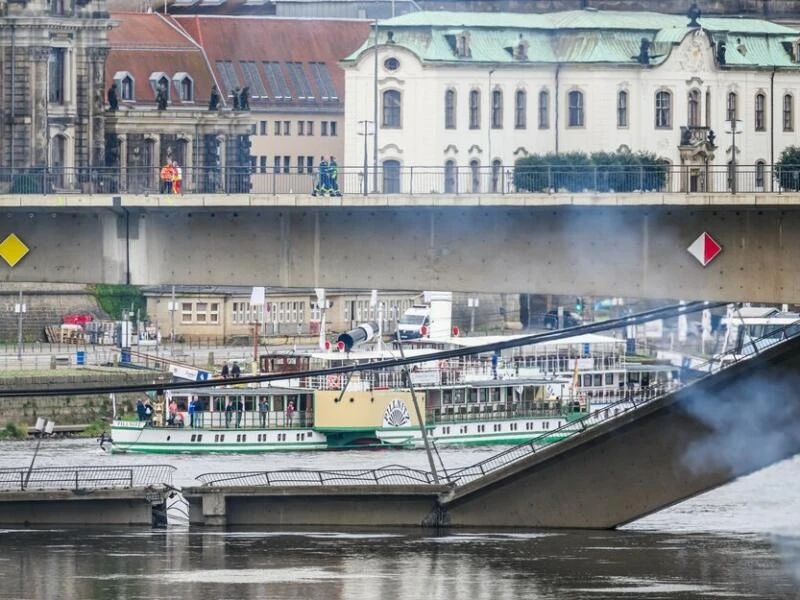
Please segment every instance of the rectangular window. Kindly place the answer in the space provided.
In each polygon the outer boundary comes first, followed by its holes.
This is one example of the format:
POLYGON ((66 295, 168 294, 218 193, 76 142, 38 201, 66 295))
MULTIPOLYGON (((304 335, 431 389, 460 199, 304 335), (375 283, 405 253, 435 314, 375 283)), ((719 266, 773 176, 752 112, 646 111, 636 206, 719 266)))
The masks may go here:
POLYGON ((755 131, 766 131, 766 121, 765 117, 766 107, 766 95, 758 93, 755 97, 755 131))
POLYGON ((319 62, 310 62, 311 71, 318 89, 321 95, 321 99, 325 101, 335 101, 339 99, 330 73, 326 64, 319 62))
POLYGON ((279 136, 281 135, 281 121, 276 120, 274 123, 274 135, 279 136))
POLYGON ((219 303, 210 303, 209 308, 209 322, 215 324, 219 323, 219 303))
POLYGON ((667 129, 672 127, 671 119, 671 93, 664 91, 656 92, 655 101, 655 129, 667 129))
POLYGON ((783 103, 783 130, 789 132, 794 131, 793 108, 793 96, 788 94, 784 96, 783 103))
POLYGON ((329 129, 330 135, 334 137, 337 136, 337 122, 335 121, 331 121, 329 125, 329 129))
POLYGON ((277 100, 291 100, 292 96, 281 68, 279 62, 273 61, 263 63, 264 70, 270 87, 273 93, 273 97, 277 100))
POLYGON ((275 173, 279 173, 281 169, 281 157, 279 156, 275 156, 273 160, 273 169, 275 173))
POLYGON ((193 304, 190 302, 182 302, 181 305, 181 323, 193 323, 193 304))
POLYGON ((568 127, 584 127, 584 110, 583 93, 579 91, 571 91, 568 95, 568 127))
POLYGON ((735 92, 730 92, 727 97, 726 114, 726 121, 735 121, 737 118, 737 96, 735 92))
POLYGON ((307 121, 306 124, 306 135, 311 136, 313 136, 314 126, 313 128, 314 122, 312 121, 307 121))
POLYGON ((51 48, 48 63, 48 102, 61 105, 65 103, 65 88, 66 50, 63 48, 51 48))
POLYGON ((328 122, 326 121, 321 121, 320 130, 320 135, 323 136, 327 136, 328 134, 328 122))
POLYGON ((617 128, 624 128, 628 126, 628 93, 625 91, 619 91, 617 98, 617 128))
POLYGON ((290 121, 286 120, 284 121, 283 122, 283 135, 290 135, 290 121))
POLYGON ((205 302, 199 302, 196 304, 195 315, 195 319, 197 323, 203 323, 207 322, 207 318, 208 304, 205 302))
POLYGON ((233 90, 241 86, 233 64, 231 61, 217 61, 216 65, 226 92, 229 96, 233 94, 233 90))
POLYGON ((283 156, 283 163, 284 171, 282 171, 286 174, 290 173, 290 156, 283 156))
POLYGON ((297 156, 297 170, 298 174, 302 174, 304 172, 305 158, 304 156, 297 156))
POLYGON ((240 61, 239 63, 245 79, 245 85, 249 87, 249 92, 252 97, 256 97, 267 98, 267 92, 259 73, 258 67, 255 61, 240 61))
POLYGON ((260 173, 266 173, 267 169, 267 156, 260 156, 260 173))
POLYGON ((476 90, 471 90, 469 96, 469 125, 470 129, 478 129, 480 126, 480 92, 476 90))
POLYGON ((299 99, 313 100, 314 96, 309 82, 307 78, 301 62, 286 62, 290 78, 299 99))
POLYGON ((549 93, 543 90, 539 95, 538 118, 538 125, 539 129, 549 129, 549 93))
POLYGON ((267 129, 268 127, 268 123, 269 122, 261 120, 263 121, 260 121, 260 135, 264 136, 268 135, 267 129))
POLYGON ((305 135, 305 121, 300 120, 302 121, 298 121, 297 126, 297 136, 301 136, 305 135))
POLYGON ((306 156, 306 167, 308 175, 313 173, 314 161, 314 157, 312 156, 306 156))

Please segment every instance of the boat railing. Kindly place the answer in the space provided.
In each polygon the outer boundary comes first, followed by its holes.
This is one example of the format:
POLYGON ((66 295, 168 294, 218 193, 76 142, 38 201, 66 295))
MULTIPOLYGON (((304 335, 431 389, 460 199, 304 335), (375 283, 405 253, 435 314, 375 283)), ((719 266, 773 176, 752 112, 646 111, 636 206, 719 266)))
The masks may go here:
MULTIPOLYGON (((683 386, 681 382, 668 381, 633 391, 622 399, 611 403, 580 418, 572 420, 558 428, 549 431, 529 441, 521 443, 480 462, 449 474, 450 481, 457 485, 462 485, 487 475, 535 453, 552 444, 552 437, 558 437, 559 441, 563 441, 596 425, 618 418, 622 415, 649 403, 667 394, 675 392, 683 386)), ((774 340, 769 346, 773 346, 800 334, 800 321, 796 321, 782 328, 779 333, 774 331, 752 342, 753 354, 726 357, 714 356, 692 369, 696 372, 704 374, 700 377, 707 377, 758 354, 764 349, 758 342, 768 338, 774 340)))
POLYGON ((214 473, 201 474, 195 478, 206 486, 321 486, 356 485, 402 485, 433 484, 434 479, 431 473, 398 465, 391 465, 376 469, 362 470, 337 470, 333 471, 297 469, 289 470, 250 472, 214 473))
POLYGON ((117 465, 111 466, 46 467, 32 468, 25 467, 0 469, 0 491, 27 490, 54 490, 119 489, 158 486, 172 486, 173 476, 176 467, 169 465, 117 465))

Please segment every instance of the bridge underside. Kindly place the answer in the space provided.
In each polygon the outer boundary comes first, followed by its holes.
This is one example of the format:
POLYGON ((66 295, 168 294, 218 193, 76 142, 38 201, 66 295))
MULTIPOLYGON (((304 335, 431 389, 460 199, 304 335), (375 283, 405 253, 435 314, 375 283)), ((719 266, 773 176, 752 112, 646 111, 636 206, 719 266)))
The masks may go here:
POLYGON ((38 282, 227 285, 263 285, 293 287, 348 287, 368 289, 437 289, 478 292, 519 292, 739 301, 800 302, 800 279, 794 275, 800 252, 800 209, 793 208, 649 206, 475 205, 435 206, 429 198, 422 206, 332 206, 240 206, 231 198, 229 206, 186 206, 182 197, 167 206, 144 202, 67 208, 50 203, 45 207, 7 208, 0 229, 0 241, 13 232, 31 249, 13 268, 0 261, 0 280, 38 282), (723 246, 720 255, 705 268, 686 250, 705 231, 723 246))

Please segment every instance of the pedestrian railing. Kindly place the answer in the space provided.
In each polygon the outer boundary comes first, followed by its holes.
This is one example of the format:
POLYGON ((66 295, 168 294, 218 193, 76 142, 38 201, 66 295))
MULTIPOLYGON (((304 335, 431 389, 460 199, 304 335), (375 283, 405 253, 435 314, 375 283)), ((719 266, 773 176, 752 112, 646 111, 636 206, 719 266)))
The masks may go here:
MULTIPOLYGON (((600 424, 609 422, 680 389, 682 384, 674 382, 664 382, 626 395, 621 399, 583 416, 569 420, 562 426, 548 431, 531 440, 514 446, 476 464, 443 474, 442 483, 457 486, 461 486, 479 479, 535 454, 546 448, 572 438, 600 424)), ((433 484, 436 480, 432 473, 398 466, 390 466, 378 469, 358 471, 348 470, 339 471, 297 470, 265 471, 237 473, 210 473, 196 477, 206 486, 285 486, 423 484, 433 484)), ((800 320, 782 327, 776 328, 761 338, 749 342, 754 352, 713 357, 691 370, 710 376, 732 365, 751 358, 765 349, 800 335, 800 320)))
POLYGON ((779 193, 800 191, 800 166, 758 164, 736 166, 735 170, 725 165, 703 167, 680 165, 618 166, 608 165, 571 166, 567 165, 417 166, 340 166, 334 179, 328 176, 322 185, 317 167, 299 166, 268 167, 264 166, 184 167, 180 194, 163 193, 158 167, 109 167, 44 169, 0 169, 0 193, 19 194, 56 194, 151 195, 174 196, 175 202, 184 194, 311 195, 315 193, 327 196, 405 194, 419 195, 438 194, 452 195, 590 193, 596 194, 639 193, 779 193))
POLYGON ((113 466, 45 467, 31 469, 26 467, 0 469, 0 491, 29 490, 55 490, 122 489, 165 486, 171 486, 176 467, 169 465, 117 465, 113 466))
POLYGON ((434 484, 434 479, 431 473, 396 465, 391 465, 376 469, 360 470, 292 470, 201 474, 195 478, 208 487, 221 486, 327 486, 350 485, 403 485, 434 484))

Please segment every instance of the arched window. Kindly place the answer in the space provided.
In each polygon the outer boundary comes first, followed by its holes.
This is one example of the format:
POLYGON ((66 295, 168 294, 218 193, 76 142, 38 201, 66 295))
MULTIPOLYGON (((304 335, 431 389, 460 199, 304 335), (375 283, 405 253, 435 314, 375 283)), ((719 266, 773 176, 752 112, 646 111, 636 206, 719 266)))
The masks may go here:
POLYGON ((123 101, 134 101, 134 83, 133 78, 129 75, 125 75, 120 82, 120 96, 123 101))
POLYGON ((755 179, 756 191, 764 191, 765 173, 765 161, 760 160, 755 163, 755 179))
POLYGON ((515 96, 515 129, 526 129, 526 92, 523 90, 517 90, 515 96))
POLYGON ((549 93, 546 89, 539 92, 538 103, 538 125, 539 129, 549 129, 549 93))
POLYGON ((476 159, 470 160, 471 184, 471 193, 480 193, 480 162, 476 159))
POLYGON ((492 97, 491 125, 493 129, 501 129, 503 126, 503 92, 500 90, 492 90, 492 97))
POLYGON ((617 127, 620 128, 628 127, 628 92, 624 90, 620 90, 617 95, 617 127))
POLYGON ((502 164, 500 160, 496 159, 492 161, 491 182, 491 191, 494 193, 501 191, 500 186, 500 178, 502 174, 502 164))
POLYGON ((480 92, 477 90, 471 90, 469 96, 469 125, 470 129, 480 129, 480 92))
POLYGON ((188 77, 184 77, 180 82, 180 98, 182 102, 193 102, 194 100, 193 81, 188 77))
POLYGON ((568 92, 568 127, 584 127, 584 100, 582 92, 576 90, 568 92))
POLYGON ((445 193, 457 193, 456 182, 456 165, 454 160, 450 159, 445 162, 445 193))
POLYGON ((383 92, 383 111, 382 126, 385 128, 401 128, 401 95, 399 91, 395 90, 388 90, 383 92))
POLYGON ((729 92, 727 96, 726 115, 726 121, 736 121, 738 112, 737 107, 737 94, 734 92, 729 92))
POLYGON ((793 96, 790 94, 785 94, 783 98, 783 131, 789 132, 794 131, 794 125, 793 96))
POLYGON ((383 163, 383 192, 388 194, 400 193, 400 163, 396 160, 385 160, 383 163))
POLYGON ((163 88, 165 91, 167 99, 167 102, 169 102, 171 98, 170 84, 169 80, 165 75, 158 80, 158 86, 163 88))
POLYGON ((456 101, 457 99, 455 90, 449 88, 445 93, 445 129, 456 129, 456 101))
POLYGON ((690 91, 688 95, 688 127, 700 127, 700 91, 695 89, 690 91))
POLYGON ((658 129, 666 129, 671 128, 672 124, 671 119, 671 93, 667 91, 663 90, 656 93, 655 100, 655 127, 658 129))
POLYGON ((754 119, 755 131, 766 131, 766 97, 764 93, 757 93, 755 97, 754 107, 755 109, 754 119))

